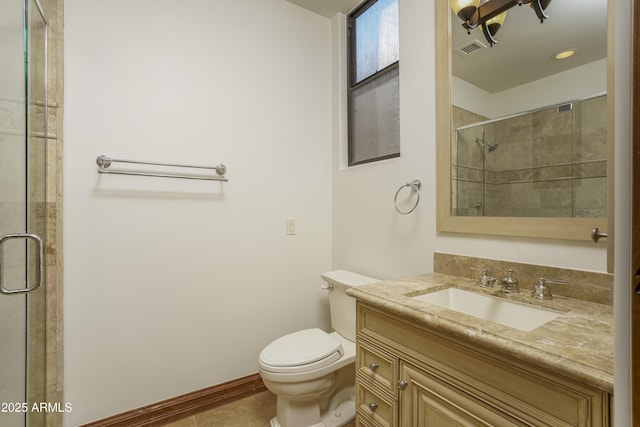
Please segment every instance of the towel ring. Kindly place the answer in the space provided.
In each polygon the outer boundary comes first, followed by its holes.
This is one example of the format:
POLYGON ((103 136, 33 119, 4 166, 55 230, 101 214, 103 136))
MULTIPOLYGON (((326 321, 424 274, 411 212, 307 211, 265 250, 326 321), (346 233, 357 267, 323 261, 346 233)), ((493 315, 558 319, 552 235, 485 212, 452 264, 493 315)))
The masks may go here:
POLYGON ((406 183, 400 187, 397 191, 395 195, 394 202, 395 208, 398 213, 405 215, 412 213, 418 205, 420 200, 420 192, 422 184, 421 180, 418 178, 416 178, 411 181, 406 183), (417 198, 414 205, 410 210, 406 211, 401 211, 398 206, 397 198, 401 190, 405 188, 405 187, 409 187, 413 189, 417 194, 417 198))

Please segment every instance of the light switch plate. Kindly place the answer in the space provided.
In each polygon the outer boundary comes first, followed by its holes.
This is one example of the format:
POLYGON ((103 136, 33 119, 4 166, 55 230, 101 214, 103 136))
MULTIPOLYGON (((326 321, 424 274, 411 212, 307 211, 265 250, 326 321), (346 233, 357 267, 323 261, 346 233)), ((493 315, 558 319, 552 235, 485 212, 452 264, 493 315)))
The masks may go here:
POLYGON ((296 235, 297 233, 297 223, 296 218, 287 218, 286 223, 286 231, 287 235, 296 235))

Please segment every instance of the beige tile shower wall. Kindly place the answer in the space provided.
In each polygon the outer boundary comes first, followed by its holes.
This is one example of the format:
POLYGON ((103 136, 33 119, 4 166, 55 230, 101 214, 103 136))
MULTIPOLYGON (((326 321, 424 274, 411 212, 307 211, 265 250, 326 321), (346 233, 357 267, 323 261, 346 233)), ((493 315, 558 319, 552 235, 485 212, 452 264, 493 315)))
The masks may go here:
POLYGON ((607 96, 603 96, 578 103, 575 107, 575 128, 574 133, 576 141, 574 152, 574 174, 576 178, 575 191, 575 216, 582 217, 607 217, 607 152, 606 143, 602 143, 607 140, 607 96))
MULTIPOLYGON (((574 103, 572 112, 560 113, 553 108, 483 125, 485 142, 497 144, 498 148, 492 152, 484 151, 484 159, 475 138, 482 137, 481 127, 465 129, 458 133, 458 144, 454 170, 454 190, 457 195, 457 214, 471 216, 483 214, 475 205, 482 202, 485 216, 586 217, 607 217, 606 188, 607 184, 606 167, 606 96, 574 103), (484 162, 484 194, 483 189, 483 158, 484 162)), ((466 115, 460 112, 454 118, 464 120, 466 115)), ((454 122, 459 126, 467 121, 454 122)))
POLYGON ((605 304, 613 305, 613 274, 586 271, 507 261, 434 252, 434 272, 449 274, 461 277, 475 278, 479 273, 472 268, 486 268, 490 276, 495 277, 499 280, 505 276, 508 269, 513 269, 514 275, 518 280, 522 292, 531 291, 536 283, 539 277, 569 280, 569 285, 551 285, 553 294, 605 304))
MULTIPOLYGON (((47 165, 46 204, 47 213, 46 262, 46 368, 46 401, 53 403, 57 402, 64 403, 63 388, 63 378, 62 283, 62 156, 63 78, 63 0, 40 0, 49 24, 48 39, 48 96, 47 151, 46 155, 47 165)), ((63 413, 51 412, 46 414, 46 427, 58 427, 62 425, 63 413)))
MULTIPOLYGON (((27 200, 28 230, 47 239, 46 230, 48 220, 46 195, 47 177, 46 159, 47 142, 45 128, 49 126, 45 119, 46 104, 45 57, 45 25, 38 15, 31 12, 29 58, 29 121, 29 128, 27 150, 28 161, 27 200)), ((37 403, 46 400, 46 309, 48 282, 43 288, 31 293, 27 299, 27 334, 28 338, 26 364, 27 374, 27 402, 37 403)), ((38 411, 28 411, 27 416, 28 425, 43 425, 47 413, 38 411)), ((37 266, 33 263, 29 263, 27 277, 36 278, 37 266)), ((27 259, 35 259, 35 245, 28 245, 27 259)), ((49 263, 45 256, 45 269, 49 263)))
POLYGON ((487 199, 487 214, 499 216, 545 216, 606 217, 606 96, 574 103, 572 112, 562 113, 553 108, 490 124, 485 126, 485 137, 488 141, 499 144, 499 148, 486 156, 485 165, 488 170, 487 181, 490 188, 487 199))
MULTIPOLYGON (((61 48, 62 26, 62 0, 40 0, 49 24, 48 51, 48 120, 45 124, 45 102, 42 82, 36 79, 30 82, 33 104, 29 107, 36 118, 31 122, 33 140, 30 147, 37 147, 28 153, 30 164, 40 171, 46 166, 46 185, 40 176, 30 176, 30 183, 29 192, 29 199, 33 205, 29 211, 34 213, 29 219, 31 228, 40 234, 46 225, 45 276, 44 293, 36 292, 30 298, 29 323, 32 339, 39 340, 46 336, 45 349, 35 345, 30 347, 29 364, 30 378, 37 379, 29 384, 30 397, 40 402, 42 389, 46 389, 45 399, 49 402, 57 402, 62 400, 61 302, 61 290, 59 278, 62 262, 58 241, 61 237, 59 216, 61 200, 60 159, 61 144, 60 139, 62 90, 61 86, 62 56, 61 48), (46 367, 41 362, 42 353, 46 354, 46 367), (43 139, 46 125, 48 140, 43 139), (46 312, 41 306, 46 299, 46 312), (40 380, 46 373, 45 384, 40 380), (46 208, 46 218, 42 214, 46 208)), ((11 89, 20 89, 11 86, 3 87, 0 102, 0 129, 10 138, 24 138, 24 118, 20 110, 24 108, 21 92, 12 93, 11 89)), ((46 415, 46 425, 55 427, 62 424, 62 415, 58 413, 29 414, 30 423, 39 422, 46 415)), ((30 51, 34 58, 44 51, 44 46, 36 36, 31 39, 30 51)), ((43 67, 44 61, 31 60, 32 67, 43 67)), ((4 167, 12 167, 18 163, 9 161, 4 167)), ((38 68, 32 75, 41 74, 44 68, 38 68)), ((13 72, 21 72, 21 63, 13 72)), ((11 212, 15 212, 16 206, 8 206, 11 212)), ((15 199, 10 196, 2 199, 9 200, 15 199)))
MULTIPOLYGON (((483 136, 480 128, 472 128, 459 133, 456 140, 455 130, 451 139, 452 159, 452 175, 454 182, 452 189, 452 212, 457 215, 468 216, 479 216, 483 213, 482 206, 478 207, 476 203, 481 203, 483 199, 483 175, 482 148, 474 140, 483 136)), ((458 107, 453 106, 452 110, 454 129, 458 127, 487 120, 487 118, 458 107)))

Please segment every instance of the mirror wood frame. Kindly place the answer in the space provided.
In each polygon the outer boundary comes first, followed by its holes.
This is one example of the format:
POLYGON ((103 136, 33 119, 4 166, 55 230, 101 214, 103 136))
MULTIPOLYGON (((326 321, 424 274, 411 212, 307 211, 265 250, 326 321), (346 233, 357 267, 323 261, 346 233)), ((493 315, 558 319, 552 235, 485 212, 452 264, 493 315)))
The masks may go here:
POLYGON ((612 254, 613 230, 613 134, 614 124, 613 57, 612 53, 613 37, 610 8, 612 3, 609 2, 607 61, 607 171, 608 180, 607 191, 607 218, 543 218, 521 217, 472 217, 454 216, 451 212, 452 177, 451 156, 452 125, 451 108, 451 34, 452 28, 450 7, 448 1, 435 1, 435 24, 436 56, 435 60, 436 94, 436 129, 437 231, 463 233, 586 241, 591 240, 591 231, 596 227, 609 234, 607 241, 610 255, 612 254))

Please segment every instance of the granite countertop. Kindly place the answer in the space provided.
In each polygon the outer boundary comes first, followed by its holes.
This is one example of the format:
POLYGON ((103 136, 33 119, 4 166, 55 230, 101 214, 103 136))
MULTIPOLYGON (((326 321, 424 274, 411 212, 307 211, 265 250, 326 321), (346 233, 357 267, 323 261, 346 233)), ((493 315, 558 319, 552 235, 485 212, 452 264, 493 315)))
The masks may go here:
POLYGON ((355 287, 346 291, 349 295, 378 308, 410 320, 415 323, 457 336, 466 341, 566 376, 613 394, 613 306, 558 296, 551 300, 538 300, 531 297, 531 289, 521 288, 520 294, 503 294, 498 284, 493 288, 482 288, 476 285, 474 280, 440 273, 430 273, 414 277, 392 280, 355 287), (523 331, 410 298, 414 296, 450 287, 454 287, 564 312, 559 317, 529 332, 523 331))

